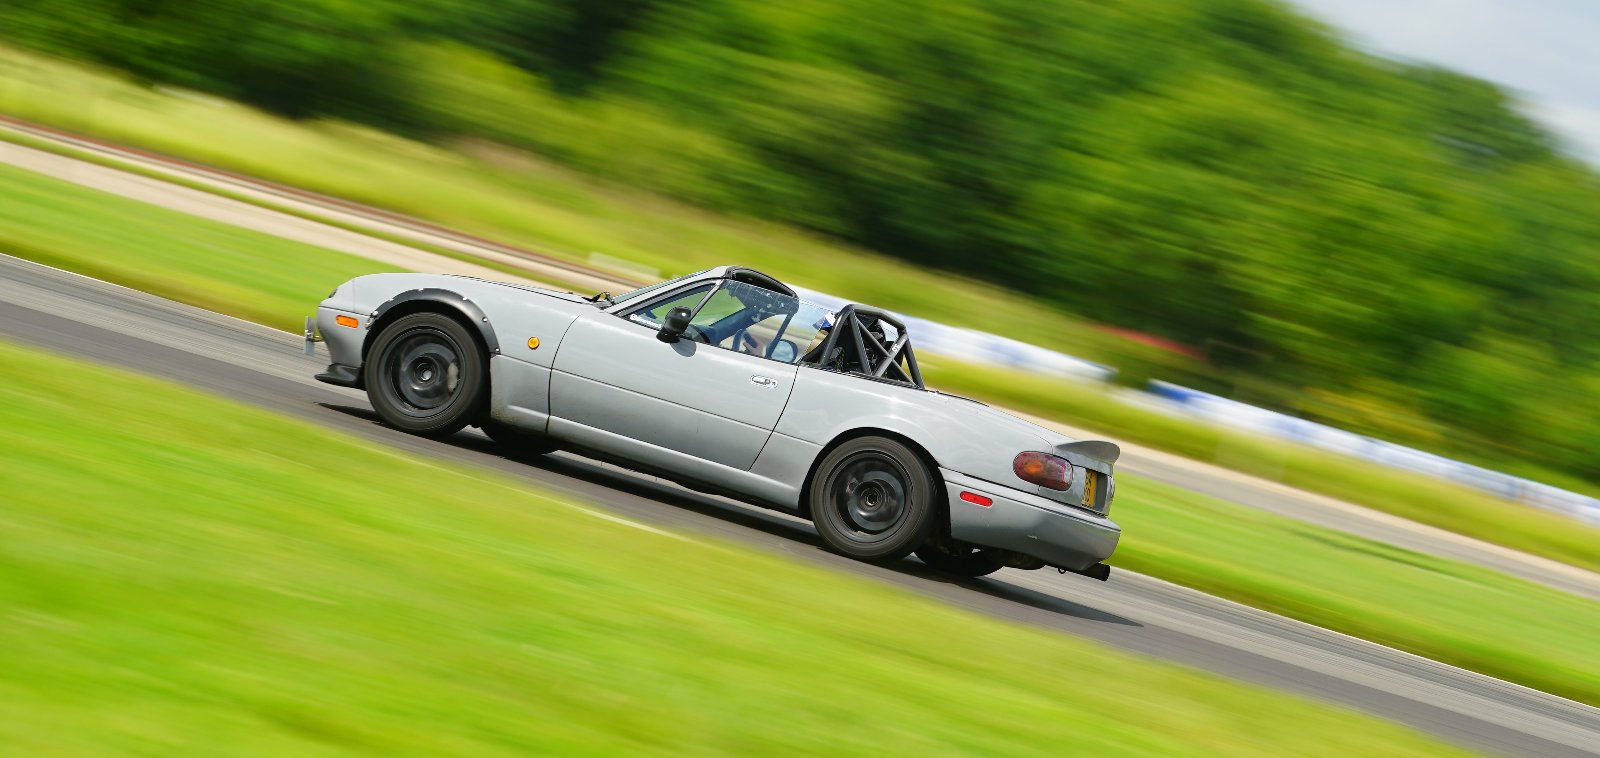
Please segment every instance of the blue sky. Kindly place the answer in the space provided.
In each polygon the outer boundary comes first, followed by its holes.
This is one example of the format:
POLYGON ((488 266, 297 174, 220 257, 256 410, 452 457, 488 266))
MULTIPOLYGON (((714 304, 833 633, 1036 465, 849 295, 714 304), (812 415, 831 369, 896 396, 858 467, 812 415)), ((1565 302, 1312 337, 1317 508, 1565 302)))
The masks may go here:
POLYGON ((1600 165, 1600 0, 1290 0, 1308 14, 1341 31, 1349 41, 1372 52, 1395 58, 1435 63, 1502 84, 1520 97, 1524 112, 1543 123, 1566 142, 1569 151, 1600 165))

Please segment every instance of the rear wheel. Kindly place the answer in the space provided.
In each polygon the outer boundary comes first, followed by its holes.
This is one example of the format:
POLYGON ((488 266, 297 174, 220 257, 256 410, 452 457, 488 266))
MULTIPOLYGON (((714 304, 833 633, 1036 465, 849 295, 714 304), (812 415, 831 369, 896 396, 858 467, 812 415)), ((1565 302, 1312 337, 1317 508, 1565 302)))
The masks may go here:
POLYGON ((919 456, 902 442, 881 437, 862 437, 845 442, 823 458, 810 484, 810 511, 819 535, 831 548, 852 558, 887 563, 905 557, 926 540, 935 521, 937 488, 931 471, 919 456))
POLYGON ((363 370, 365 386, 374 409, 385 422, 404 431, 431 437, 444 437, 459 431, 479 414, 485 392, 485 358, 472 334, 460 322, 442 314, 426 312, 403 316, 386 326, 376 337, 363 370))
POLYGON ((960 548, 948 549, 942 546, 933 544, 926 544, 915 550, 916 556, 931 568, 941 572, 966 577, 979 577, 993 573, 1006 565, 1003 555, 997 551, 972 548, 960 548))
POLYGON ((486 420, 479 425, 481 430, 504 450, 508 457, 518 458, 539 456, 554 452, 558 448, 553 439, 545 435, 528 431, 499 422, 486 420))

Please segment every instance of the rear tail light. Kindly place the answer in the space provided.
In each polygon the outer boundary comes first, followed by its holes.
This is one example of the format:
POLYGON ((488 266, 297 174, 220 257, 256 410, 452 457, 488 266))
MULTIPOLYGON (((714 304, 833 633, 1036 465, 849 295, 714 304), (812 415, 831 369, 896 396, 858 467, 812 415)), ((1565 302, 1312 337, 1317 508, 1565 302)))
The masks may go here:
POLYGON ((1050 489, 1061 491, 1069 490, 1072 483, 1072 465, 1066 460, 1060 457, 1040 452, 1024 452, 1017 455, 1013 463, 1014 473, 1023 480, 1050 489))

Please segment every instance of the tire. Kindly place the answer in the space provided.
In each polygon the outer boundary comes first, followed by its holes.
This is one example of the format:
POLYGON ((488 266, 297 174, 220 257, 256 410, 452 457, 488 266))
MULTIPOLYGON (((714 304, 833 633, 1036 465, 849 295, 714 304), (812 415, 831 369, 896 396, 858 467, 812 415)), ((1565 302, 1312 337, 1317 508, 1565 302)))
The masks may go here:
POLYGON ((486 420, 479 424, 481 430, 504 450, 507 456, 513 458, 531 458, 555 452, 559 447, 552 438, 545 435, 526 431, 503 423, 486 420))
POLYGON ((362 373, 370 402, 383 422, 407 432, 428 437, 445 437, 460 430, 479 416, 486 394, 486 359, 474 336, 458 321, 439 313, 425 312, 402 316, 386 326, 375 338, 362 373))
POLYGON ((849 557, 872 562, 891 562, 907 556, 927 539, 936 520, 938 488, 932 473, 919 455, 901 442, 881 437, 863 437, 847 441, 832 451, 819 463, 810 485, 809 506, 818 533, 830 548, 849 557))
POLYGON ((937 571, 958 576, 975 578, 994 573, 1006 565, 998 552, 989 550, 967 548, 965 553, 957 554, 961 549, 954 552, 930 543, 916 549, 914 554, 925 564, 937 571))

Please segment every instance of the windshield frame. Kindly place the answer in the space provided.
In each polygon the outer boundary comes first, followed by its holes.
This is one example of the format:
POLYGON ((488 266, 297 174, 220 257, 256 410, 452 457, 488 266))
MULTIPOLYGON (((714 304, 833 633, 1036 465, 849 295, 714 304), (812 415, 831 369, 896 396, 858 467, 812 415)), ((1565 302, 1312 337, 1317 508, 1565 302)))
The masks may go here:
POLYGON ((706 269, 657 282, 631 291, 611 296, 609 301, 612 308, 623 304, 640 296, 655 292, 663 291, 673 285, 709 274, 713 269, 706 269))
MULTIPOLYGON (((650 292, 637 291, 629 295, 649 293, 650 297, 632 297, 625 303, 618 301, 620 307, 608 308, 607 312, 642 327, 659 329, 659 325, 647 318, 635 318, 639 313, 680 297, 684 294, 709 284, 713 285, 696 302, 691 311, 691 320, 698 320, 704 310, 717 294, 732 286, 761 290, 775 296, 792 300, 796 307, 794 311, 782 314, 784 318, 776 331, 777 339, 787 339, 790 327, 797 323, 795 318, 808 309, 823 313, 829 312, 825 307, 802 299, 795 295, 729 276, 703 279, 692 279, 693 275, 681 278, 678 287, 659 286, 650 288, 650 292)), ((797 365, 807 352, 805 345, 794 343, 795 355, 792 360, 786 361, 773 356, 776 340, 766 345, 766 349, 762 354, 745 353, 786 365, 797 365)), ((718 318, 713 324, 712 332, 719 335, 727 330, 724 326, 744 312, 740 309, 718 318)), ((710 346, 725 350, 742 351, 714 342, 707 342, 710 346)))

